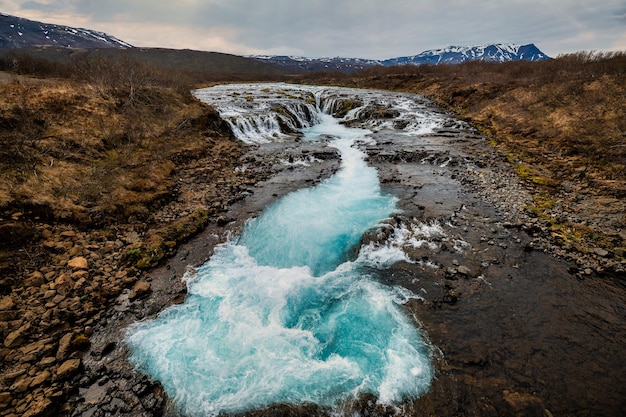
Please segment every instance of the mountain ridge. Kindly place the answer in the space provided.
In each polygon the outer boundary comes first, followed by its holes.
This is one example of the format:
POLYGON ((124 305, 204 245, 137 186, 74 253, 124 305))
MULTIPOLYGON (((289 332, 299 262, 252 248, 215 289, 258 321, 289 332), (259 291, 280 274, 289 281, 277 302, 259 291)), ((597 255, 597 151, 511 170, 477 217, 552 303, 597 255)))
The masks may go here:
POLYGON ((249 57, 283 67, 304 72, 309 72, 323 70, 333 70, 346 72, 378 66, 434 64, 455 64, 472 60, 496 62, 503 62, 523 60, 530 61, 535 61, 551 59, 533 44, 498 43, 474 46, 451 46, 444 48, 427 50, 416 55, 379 60, 374 60, 358 58, 331 57, 312 58, 296 56, 276 55, 250 55, 249 57))
POLYGON ((120 48, 125 49, 134 47, 132 45, 106 33, 93 30, 40 22, 5 14, 0 12, 0 48, 23 48, 37 46, 50 46, 93 49, 98 48, 120 48))

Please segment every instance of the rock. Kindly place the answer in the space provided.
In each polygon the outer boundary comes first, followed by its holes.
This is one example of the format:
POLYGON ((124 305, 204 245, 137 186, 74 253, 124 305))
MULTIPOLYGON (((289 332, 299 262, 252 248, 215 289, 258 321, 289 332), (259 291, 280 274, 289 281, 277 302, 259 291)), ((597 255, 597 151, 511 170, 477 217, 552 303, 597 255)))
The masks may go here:
POLYGON ((87 259, 81 256, 73 258, 69 260, 67 265, 71 268, 75 270, 87 270, 89 269, 89 265, 87 259))
POLYGON ((609 253, 608 251, 602 248, 594 248, 593 251, 595 254, 601 257, 607 257, 609 253))
POLYGON ((42 358, 38 365, 44 367, 50 366, 56 362, 56 358, 52 356, 49 356, 42 358))
POLYGON ((74 334, 70 332, 66 334, 60 339, 59 344, 56 355, 56 359, 59 361, 65 360, 68 356, 72 338, 74 334))
POLYGON ((53 348, 52 342, 53 338, 42 339, 37 341, 21 347, 19 350, 22 354, 26 355, 33 354, 40 357, 50 352, 53 348))
POLYGON ((10 389, 11 391, 19 393, 27 391, 33 379, 33 378, 28 377, 24 377, 24 378, 19 379, 11 385, 10 389))
POLYGON ((3 378, 6 381, 12 380, 26 373, 27 369, 23 368, 22 368, 15 371, 4 373, 3 378))
POLYGON ((29 388, 33 388, 38 386, 42 384, 48 380, 51 376, 51 374, 49 370, 44 370, 35 376, 31 382, 29 386, 29 388))
MULTIPOLYGON (((54 288, 58 294, 62 295, 66 295, 74 288, 74 283, 70 275, 63 273, 54 281, 54 288)), ((52 284, 51 287, 52 289, 52 284)))
POLYGON ((9 392, 0 392, 0 409, 4 408, 11 403, 12 399, 13 398, 11 393, 9 392))
POLYGON ((128 298, 131 299, 139 298, 148 294, 151 292, 151 288, 150 283, 144 281, 140 281, 134 284, 133 290, 129 293, 128 298))
POLYGON ((6 348, 13 348, 18 346, 22 343, 25 333, 32 327, 28 322, 16 330, 10 333, 5 339, 4 344, 6 348))
POLYGON ((0 298, 0 310, 8 310, 12 309, 15 305, 14 301, 13 300, 10 296, 8 296, 0 298))
POLYGON ((57 379, 65 379, 70 377, 77 372, 79 368, 81 363, 80 359, 71 359, 66 361, 57 369, 56 374, 57 379))
POLYGON ((502 392, 504 399, 513 410, 515 415, 539 416, 543 416, 545 408, 541 399, 535 395, 523 393, 513 392, 506 390, 502 392))
POLYGON ((462 266, 464 265, 457 267, 457 272, 462 275, 469 276, 471 275, 471 273, 470 269, 466 266, 462 266))
POLYGON ((31 402, 28 408, 21 417, 35 417, 39 416, 48 415, 50 410, 53 406, 53 402, 49 399, 42 395, 34 398, 31 402))
POLYGON ((26 287, 38 287, 45 283, 45 279, 43 274, 39 271, 35 271, 28 275, 27 275, 22 284, 26 287))

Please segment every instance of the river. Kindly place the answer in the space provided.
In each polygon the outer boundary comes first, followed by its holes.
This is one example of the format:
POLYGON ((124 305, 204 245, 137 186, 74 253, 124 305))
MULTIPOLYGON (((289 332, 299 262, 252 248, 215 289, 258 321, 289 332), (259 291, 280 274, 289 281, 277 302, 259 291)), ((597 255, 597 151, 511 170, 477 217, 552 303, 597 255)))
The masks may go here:
MULTIPOLYGON (((231 239, 207 253, 225 227, 214 225, 180 250, 165 266, 150 273, 154 296, 133 302, 133 308, 142 318, 159 295, 157 288, 168 288, 188 263, 196 266, 184 275, 189 291, 182 303, 131 326, 125 333, 133 365, 162 383, 172 402, 167 415, 215 415, 221 413, 252 416, 287 415, 580 415, 617 416, 625 406, 623 347, 626 341, 626 289, 617 276, 575 275, 576 265, 542 249, 544 223, 523 210, 533 199, 502 156, 478 132, 417 95, 373 91, 277 84, 224 85, 196 92, 196 96, 217 108, 239 139, 250 145, 250 155, 239 169, 250 169, 257 163, 269 164, 277 175, 259 183, 253 193, 225 213, 235 224, 248 220, 231 239), (337 166, 328 158, 332 153, 342 160, 337 166)), ((110 350, 122 325, 92 337, 95 360, 84 365, 95 370, 111 367, 111 374, 84 388, 84 397, 121 398, 136 395, 115 380, 127 359, 123 349, 110 350)))
MULTIPOLYGON (((140 369, 161 381, 168 393, 186 414, 196 416, 240 412, 277 403, 305 404, 312 403, 327 407, 341 407, 346 400, 369 392, 384 404, 393 404, 407 398, 415 398, 428 389, 432 376, 430 349, 414 322, 400 307, 409 299, 420 297, 402 287, 383 285, 376 278, 375 267, 385 267, 371 248, 359 255, 358 245, 364 233, 375 228, 397 210, 395 197, 381 192, 377 171, 365 162, 365 155, 356 145, 372 141, 366 129, 345 127, 328 114, 336 105, 322 103, 323 90, 304 90, 304 103, 280 107, 291 113, 279 123, 274 119, 284 115, 275 106, 267 109, 266 100, 254 103, 260 95, 277 93, 264 85, 245 100, 250 112, 239 111, 232 124, 240 139, 248 142, 277 140, 285 135, 279 127, 289 122, 302 141, 326 141, 341 155, 341 167, 336 174, 314 187, 293 192, 266 209, 259 217, 249 221, 241 236, 219 247, 211 259, 186 278, 189 292, 184 304, 169 308, 154 319, 131 327, 127 340, 133 352, 131 359, 140 369)), ((230 102, 222 110, 223 118, 235 113, 230 102)), ((235 104, 240 96, 251 95, 235 90, 235 104)))

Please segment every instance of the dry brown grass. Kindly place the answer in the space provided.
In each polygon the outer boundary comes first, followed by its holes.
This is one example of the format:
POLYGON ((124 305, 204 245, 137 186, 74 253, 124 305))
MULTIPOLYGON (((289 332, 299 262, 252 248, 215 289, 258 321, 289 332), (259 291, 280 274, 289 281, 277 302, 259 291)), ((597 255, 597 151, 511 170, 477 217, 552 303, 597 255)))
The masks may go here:
POLYGON ((196 154, 209 151, 212 139, 189 138, 191 124, 204 120, 207 129, 219 125, 218 116, 212 109, 199 103, 187 94, 166 87, 150 86, 135 86, 134 97, 130 98, 128 90, 105 89, 101 86, 90 83, 68 80, 34 80, 0 84, 0 93, 3 97, 0 108, 0 208, 4 211, 29 211, 36 215, 84 224, 95 223, 106 223, 133 216, 143 218, 148 215, 151 206, 167 199, 172 189, 173 157, 181 153, 196 154))

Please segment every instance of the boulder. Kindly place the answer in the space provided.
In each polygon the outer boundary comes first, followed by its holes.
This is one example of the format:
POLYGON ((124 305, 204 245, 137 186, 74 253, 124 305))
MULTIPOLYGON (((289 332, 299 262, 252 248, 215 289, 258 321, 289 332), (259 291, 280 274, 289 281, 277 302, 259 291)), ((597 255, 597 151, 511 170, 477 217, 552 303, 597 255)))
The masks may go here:
POLYGON ((89 265, 87 259, 81 256, 78 256, 69 260, 67 265, 71 268, 75 270, 87 270, 89 269, 89 265))

